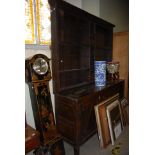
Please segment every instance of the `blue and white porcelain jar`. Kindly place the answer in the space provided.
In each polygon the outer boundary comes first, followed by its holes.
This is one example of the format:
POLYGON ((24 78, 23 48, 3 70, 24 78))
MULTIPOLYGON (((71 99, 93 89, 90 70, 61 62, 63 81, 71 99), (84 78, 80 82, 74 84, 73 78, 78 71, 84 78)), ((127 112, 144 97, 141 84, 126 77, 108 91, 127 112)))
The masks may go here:
POLYGON ((95 61, 95 85, 98 86, 105 86, 106 82, 106 61, 95 61))

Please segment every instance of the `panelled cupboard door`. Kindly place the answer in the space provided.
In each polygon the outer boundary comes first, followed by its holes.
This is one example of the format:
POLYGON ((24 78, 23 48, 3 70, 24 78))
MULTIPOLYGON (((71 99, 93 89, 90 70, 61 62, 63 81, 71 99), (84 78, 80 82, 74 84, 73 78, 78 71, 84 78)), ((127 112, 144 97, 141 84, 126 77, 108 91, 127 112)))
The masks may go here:
POLYGON ((80 131, 80 137, 82 138, 86 137, 90 134, 94 132, 96 129, 96 123, 95 112, 94 107, 97 103, 98 105, 98 99, 97 94, 93 94, 95 95, 91 95, 84 97, 83 98, 80 102, 80 107, 81 111, 80 116, 80 122, 81 126, 80 131))

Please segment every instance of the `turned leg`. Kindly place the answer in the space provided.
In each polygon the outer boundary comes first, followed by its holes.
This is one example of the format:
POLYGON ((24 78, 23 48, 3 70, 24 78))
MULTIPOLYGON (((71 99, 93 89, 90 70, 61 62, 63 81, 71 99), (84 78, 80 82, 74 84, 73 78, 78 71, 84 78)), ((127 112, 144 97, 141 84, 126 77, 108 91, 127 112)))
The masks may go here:
POLYGON ((74 147, 74 155, 79 155, 79 151, 80 151, 79 147, 74 147))

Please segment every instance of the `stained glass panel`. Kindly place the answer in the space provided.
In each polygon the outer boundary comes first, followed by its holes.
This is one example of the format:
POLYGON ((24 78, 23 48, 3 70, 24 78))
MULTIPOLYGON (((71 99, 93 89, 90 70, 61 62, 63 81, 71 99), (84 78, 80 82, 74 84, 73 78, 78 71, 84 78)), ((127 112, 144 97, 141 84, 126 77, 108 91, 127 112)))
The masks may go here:
POLYGON ((33 44, 34 42, 34 18, 33 9, 33 5, 32 0, 25 0, 25 43, 28 44, 33 44))
POLYGON ((38 36, 39 44, 50 44, 51 42, 51 33, 50 26, 51 28, 50 15, 50 7, 48 3, 48 0, 37 0, 37 22, 38 32, 38 36))

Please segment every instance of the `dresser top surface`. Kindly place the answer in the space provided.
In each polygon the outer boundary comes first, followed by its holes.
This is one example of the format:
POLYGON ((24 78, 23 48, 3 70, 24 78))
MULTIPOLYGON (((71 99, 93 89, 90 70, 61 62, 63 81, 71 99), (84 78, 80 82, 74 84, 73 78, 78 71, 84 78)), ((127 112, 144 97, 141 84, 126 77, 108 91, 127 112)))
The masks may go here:
POLYGON ((113 86, 122 82, 124 82, 124 80, 116 80, 118 81, 111 82, 107 82, 105 86, 101 87, 98 87, 93 84, 92 84, 82 87, 75 89, 73 89, 69 91, 65 91, 59 94, 59 95, 68 97, 74 99, 79 99, 79 98, 87 95, 90 94, 99 92, 113 86))

